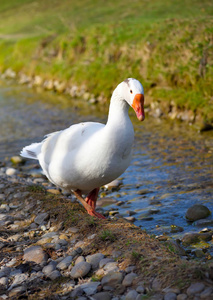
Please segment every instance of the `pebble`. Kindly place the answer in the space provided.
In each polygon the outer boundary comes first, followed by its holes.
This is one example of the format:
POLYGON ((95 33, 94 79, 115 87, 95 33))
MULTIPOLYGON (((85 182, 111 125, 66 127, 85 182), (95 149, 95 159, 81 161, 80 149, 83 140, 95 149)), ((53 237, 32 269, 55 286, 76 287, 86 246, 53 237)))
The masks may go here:
POLYGON ((16 174, 17 172, 17 170, 13 168, 7 168, 6 173, 7 176, 12 176, 16 174))
POLYGON ((76 259, 75 264, 76 265, 81 262, 84 262, 85 260, 86 259, 82 256, 80 256, 76 259))
POLYGON ((102 198, 97 201, 97 207, 105 207, 110 205, 113 204, 114 204, 118 201, 113 198, 109 198, 105 197, 103 198, 102 198))
POLYGON ((138 293, 134 290, 132 290, 128 292, 125 298, 125 300, 136 300, 136 299, 138 295, 138 293))
POLYGON ((207 287, 201 292, 200 297, 202 299, 204 299, 212 295, 213 297, 213 287, 207 287))
POLYGON ((169 292, 165 294, 164 299, 165 300, 176 300, 177 298, 176 294, 172 292, 169 292))
POLYGON ((26 291, 26 287, 25 285, 21 285, 19 286, 18 286, 12 289, 9 293, 9 297, 16 297, 26 291))
POLYGON ((41 213, 37 215, 37 216, 34 220, 35 223, 39 225, 43 224, 45 220, 46 222, 47 218, 48 220, 49 214, 44 212, 45 213, 41 213))
POLYGON ((180 294, 177 296, 177 300, 187 300, 188 296, 185 294, 180 294))
POLYGON ((137 278, 137 274, 133 273, 130 273, 125 276, 123 281, 122 284, 123 285, 126 287, 130 287, 132 284, 135 278, 137 278))
POLYGON ((145 288, 141 285, 140 285, 136 288, 136 292, 141 293, 139 294, 144 294, 145 290, 145 288))
POLYGON ((187 295, 189 296, 194 295, 198 293, 200 293, 204 290, 205 286, 203 283, 201 283, 197 282, 199 283, 194 283, 189 286, 187 290, 187 295))
POLYGON ((48 278, 51 278, 49 279, 54 280, 60 277, 61 277, 61 273, 57 270, 55 270, 51 272, 48 276, 48 278))
POLYGON ((110 293, 108 292, 101 292, 94 294, 92 297, 93 299, 98 300, 111 300, 112 299, 110 293))
POLYGON ((104 258, 100 260, 99 264, 99 268, 103 268, 106 264, 110 262, 114 262, 115 261, 111 258, 104 258))
POLYGON ((0 287, 5 289, 7 288, 8 282, 8 278, 6 277, 1 277, 0 280, 0 287), (2 287, 1 286, 2 284, 2 287))
POLYGON ((109 262, 107 263, 106 263, 104 267, 104 271, 108 272, 115 271, 119 271, 119 269, 117 265, 119 264, 116 262, 109 262))
POLYGON ((97 253, 95 254, 86 256, 86 260, 92 267, 92 269, 97 269, 99 265, 99 263, 104 257, 105 256, 101 253, 97 253))
POLYGON ((70 265, 73 259, 73 258, 72 256, 68 256, 66 257, 58 264, 57 265, 57 269, 62 270, 63 270, 67 269, 70 265))
POLYGON ((48 256, 47 255, 40 246, 32 246, 26 249, 25 248, 23 259, 26 261, 32 261, 38 264, 42 263, 47 261, 48 256))
POLYGON ((89 296, 95 294, 97 291, 97 289, 100 284, 100 282, 87 282, 89 283, 81 284, 81 288, 87 296, 89 296))
POLYGON ((123 279, 123 276, 121 272, 110 272, 102 278, 101 283, 104 286, 108 286, 115 287, 116 285, 121 283, 123 279))
POLYGON ((87 262, 81 262, 77 264, 72 268, 72 269, 70 274, 72 278, 77 278, 86 276, 89 272, 91 268, 91 264, 90 264, 87 262))
POLYGON ((48 277, 56 268, 57 263, 53 261, 52 261, 42 269, 42 272, 48 277))
POLYGON ((18 274, 14 276, 14 279, 11 286, 10 286, 9 290, 15 287, 16 286, 20 285, 25 281, 26 281, 29 276, 27 276, 29 275, 24 273, 22 274, 18 274))

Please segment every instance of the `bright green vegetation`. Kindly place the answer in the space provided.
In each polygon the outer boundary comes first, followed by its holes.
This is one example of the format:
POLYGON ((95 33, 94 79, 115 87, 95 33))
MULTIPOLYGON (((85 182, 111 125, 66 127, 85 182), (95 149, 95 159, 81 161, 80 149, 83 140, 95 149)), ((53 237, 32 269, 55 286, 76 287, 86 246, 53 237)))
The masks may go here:
POLYGON ((199 109, 208 119, 213 120, 213 86, 212 82, 213 74, 213 4, 211 0, 120 0, 116 1, 90 0, 62 0, 33 0, 0 0, 0 72, 10 67, 16 71, 22 71, 30 75, 40 75, 44 78, 54 78, 79 85, 86 85, 89 91, 97 95, 102 94, 109 97, 112 91, 119 82, 128 77, 135 77, 142 81, 149 99, 170 103, 172 100, 178 107, 195 110, 199 109))

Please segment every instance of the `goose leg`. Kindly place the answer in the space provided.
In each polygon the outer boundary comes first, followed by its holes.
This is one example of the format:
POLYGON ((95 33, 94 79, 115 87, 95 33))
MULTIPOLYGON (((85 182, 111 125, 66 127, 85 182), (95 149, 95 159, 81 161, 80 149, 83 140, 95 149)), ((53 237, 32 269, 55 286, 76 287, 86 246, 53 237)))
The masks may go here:
POLYGON ((95 210, 96 209, 91 206, 82 198, 81 191, 77 190, 78 191, 73 191, 73 192, 76 197, 81 203, 85 208, 87 211, 89 215, 94 216, 101 219, 106 219, 103 215, 95 211, 95 210))
POLYGON ((96 203, 99 191, 99 188, 96 188, 90 192, 86 198, 85 201, 95 210, 96 207, 96 203))

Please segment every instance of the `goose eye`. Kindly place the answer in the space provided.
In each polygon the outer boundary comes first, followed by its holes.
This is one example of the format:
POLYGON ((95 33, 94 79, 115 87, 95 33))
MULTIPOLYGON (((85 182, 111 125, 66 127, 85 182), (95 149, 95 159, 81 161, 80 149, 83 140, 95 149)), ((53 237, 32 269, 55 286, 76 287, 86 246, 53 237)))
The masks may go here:
POLYGON ((131 89, 130 91, 131 95, 133 92, 131 89))

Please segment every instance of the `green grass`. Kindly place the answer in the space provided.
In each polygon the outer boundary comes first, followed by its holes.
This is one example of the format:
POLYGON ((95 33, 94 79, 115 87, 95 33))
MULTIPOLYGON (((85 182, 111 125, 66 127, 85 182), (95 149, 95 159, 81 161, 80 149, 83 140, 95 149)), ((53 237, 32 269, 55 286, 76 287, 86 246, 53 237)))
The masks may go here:
POLYGON ((106 241, 110 241, 112 242, 116 240, 116 237, 111 230, 104 230, 100 233, 99 237, 100 235, 101 240, 106 241))
POLYGON ((0 72, 11 66, 17 72, 21 70, 30 75, 37 74, 47 78, 56 78, 71 84, 86 85, 89 91, 96 95, 103 94, 109 98, 112 91, 119 82, 128 77, 135 77, 142 81, 146 92, 152 100, 165 101, 169 102, 173 100, 178 107, 201 111, 208 118, 213 120, 212 109, 213 86, 212 82, 213 74, 213 5, 211 0, 188 0, 182 1, 172 0, 135 0, 101 1, 83 0, 79 1, 69 0, 36 0, 0 0, 0 72))

